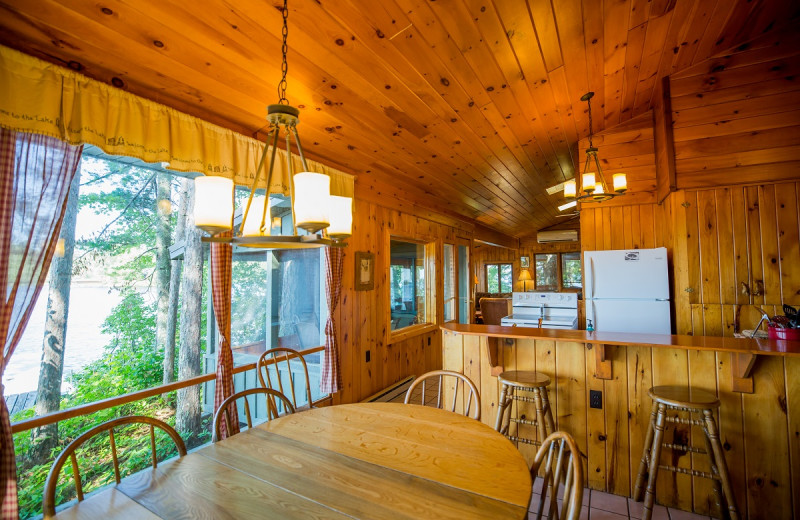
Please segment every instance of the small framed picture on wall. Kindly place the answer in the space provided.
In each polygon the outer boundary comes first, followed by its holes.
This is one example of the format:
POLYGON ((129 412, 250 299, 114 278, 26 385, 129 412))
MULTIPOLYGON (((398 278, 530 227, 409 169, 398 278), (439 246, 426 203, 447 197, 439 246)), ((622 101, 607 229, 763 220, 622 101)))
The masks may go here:
POLYGON ((521 256, 520 259, 520 267, 524 269, 530 267, 530 257, 528 256, 521 256))
POLYGON ((374 287, 374 254, 369 252, 355 252, 355 290, 358 291, 372 290, 374 287))

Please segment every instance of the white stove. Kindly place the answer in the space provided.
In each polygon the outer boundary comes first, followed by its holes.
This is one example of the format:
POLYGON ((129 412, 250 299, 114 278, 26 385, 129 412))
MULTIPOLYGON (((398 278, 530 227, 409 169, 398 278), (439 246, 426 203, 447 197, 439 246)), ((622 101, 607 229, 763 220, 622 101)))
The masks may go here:
POLYGON ((544 328, 571 329, 577 329, 578 321, 578 304, 577 293, 533 292, 514 292, 512 296, 512 314, 501 319, 501 325, 508 326, 531 327, 538 327, 540 316, 542 320, 541 325, 544 328))

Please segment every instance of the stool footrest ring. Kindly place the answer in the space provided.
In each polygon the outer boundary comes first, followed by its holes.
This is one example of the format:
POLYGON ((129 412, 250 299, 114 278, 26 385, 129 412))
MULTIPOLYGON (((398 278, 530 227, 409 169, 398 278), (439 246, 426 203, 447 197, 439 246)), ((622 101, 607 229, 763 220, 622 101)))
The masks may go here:
POLYGON ((541 446, 541 442, 525 438, 515 436, 511 435, 505 435, 507 438, 513 442, 519 442, 525 444, 537 446, 541 446))
POLYGON ((659 465, 657 468, 677 473, 694 476, 701 477, 711 480, 720 480, 720 477, 718 475, 698 470, 683 468, 672 466, 659 465))
POLYGON ((680 444, 662 443, 662 446, 670 449, 682 451, 686 452, 690 452, 702 454, 706 454, 708 453, 705 449, 699 448, 693 446, 680 444))
POLYGON ((538 424, 539 423, 535 420, 531 420, 512 417, 511 416, 510 421, 515 423, 520 424, 532 426, 537 426, 538 424))
POLYGON ((673 423, 677 423, 686 425, 703 426, 705 421, 696 419, 689 419, 678 417, 665 417, 665 421, 673 423))

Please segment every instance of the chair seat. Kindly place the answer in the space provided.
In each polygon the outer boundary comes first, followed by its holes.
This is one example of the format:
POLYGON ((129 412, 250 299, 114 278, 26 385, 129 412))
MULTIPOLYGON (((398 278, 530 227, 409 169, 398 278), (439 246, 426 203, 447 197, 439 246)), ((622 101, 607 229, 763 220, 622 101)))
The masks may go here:
POLYGON ((549 386, 551 382, 549 376, 538 372, 530 371, 505 371, 498 376, 498 380, 502 383, 518 387, 537 388, 549 386))
POLYGON ((684 408, 703 409, 711 409, 720 407, 720 402, 715 395, 707 391, 695 388, 676 386, 659 386, 651 388, 648 392, 649 396, 655 401, 666 405, 684 408))

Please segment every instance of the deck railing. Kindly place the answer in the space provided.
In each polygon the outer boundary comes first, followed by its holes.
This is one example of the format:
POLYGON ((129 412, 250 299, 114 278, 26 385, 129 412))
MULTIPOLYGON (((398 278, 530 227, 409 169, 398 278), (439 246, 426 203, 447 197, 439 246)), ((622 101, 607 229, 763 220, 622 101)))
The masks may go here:
MULTIPOLYGON (((85 415, 162 394, 199 384, 215 380, 215 373, 207 373, 176 382, 161 385, 89 403, 23 420, 12 424, 12 433, 14 434, 79 416, 85 415)), ((256 369, 256 362, 234 367, 234 374, 256 369)), ((300 351, 301 356, 323 351, 324 345, 300 351)), ((312 406, 320 404, 331 399, 330 394, 312 402, 312 406)), ((275 360, 266 360, 267 365, 273 364, 275 360)), ((290 356, 291 359, 298 356, 290 356)))

